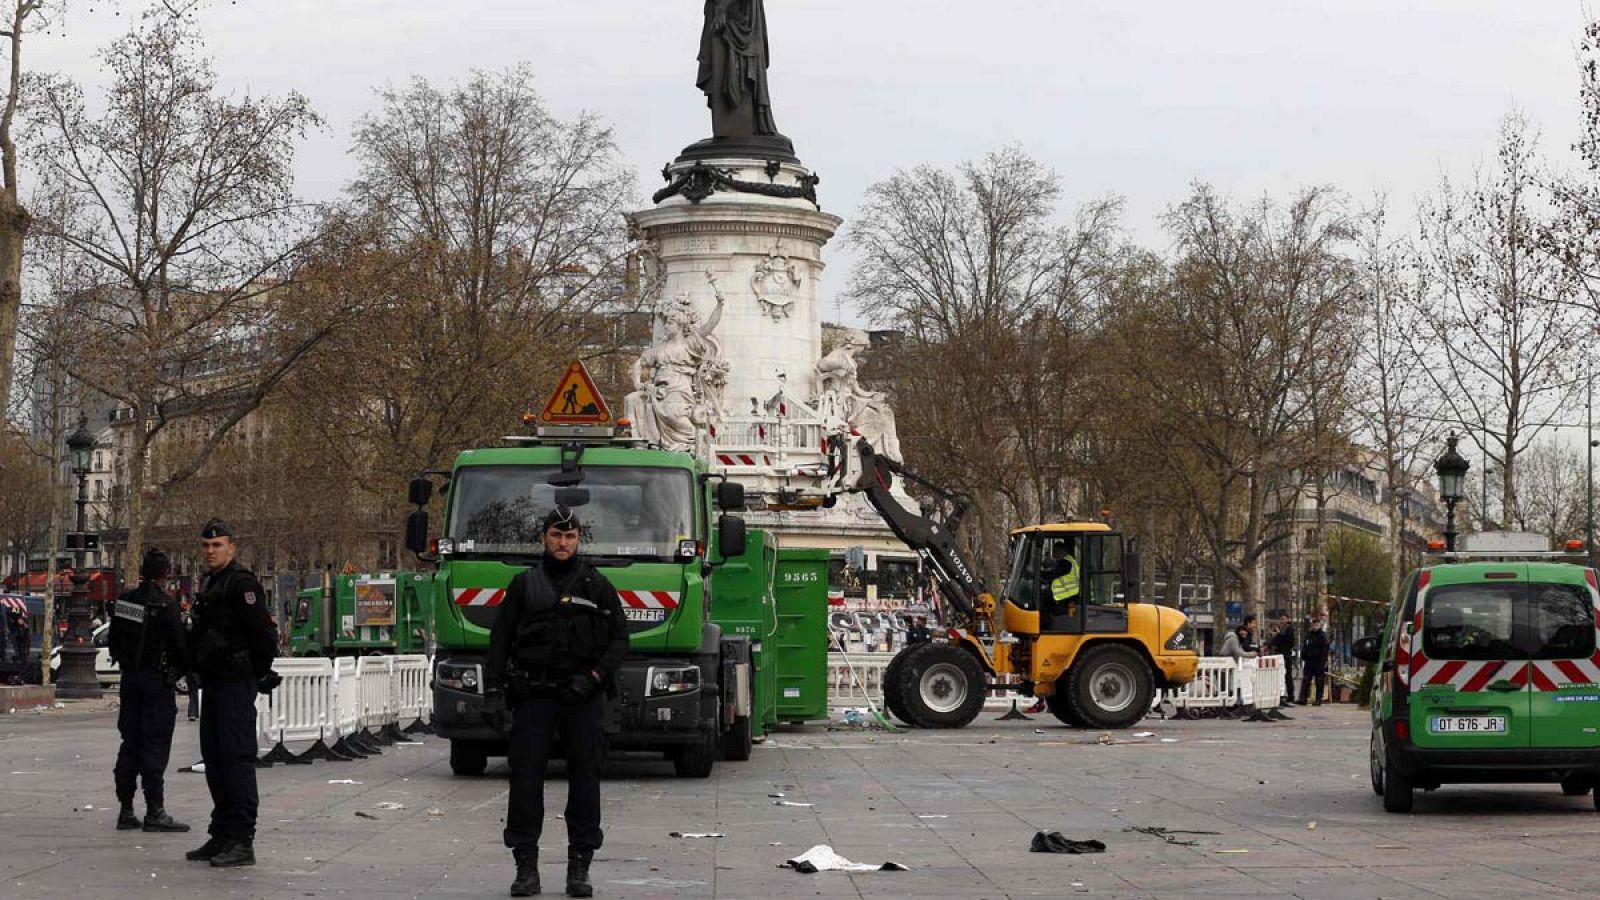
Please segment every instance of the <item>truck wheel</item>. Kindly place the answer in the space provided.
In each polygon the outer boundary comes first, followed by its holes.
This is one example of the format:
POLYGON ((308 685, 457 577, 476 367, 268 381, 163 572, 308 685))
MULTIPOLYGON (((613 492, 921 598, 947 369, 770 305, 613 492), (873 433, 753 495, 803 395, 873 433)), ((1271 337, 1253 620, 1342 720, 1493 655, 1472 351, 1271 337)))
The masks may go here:
POLYGON ((675 773, 680 777, 704 778, 709 776, 713 769, 716 755, 717 743, 715 739, 710 737, 698 743, 684 745, 677 748, 673 758, 675 773))
POLYGON ((1584 779, 1574 777, 1562 780, 1560 784, 1563 794, 1567 796, 1586 796, 1591 788, 1591 783, 1584 779))
POLYGON ((898 682, 901 699, 912 723, 925 728, 960 728, 970 723, 981 711, 986 696, 986 682, 983 671, 971 653, 954 645, 931 645, 909 656, 899 673, 898 682))
POLYGON ((1107 729, 1127 728, 1141 720, 1149 710, 1154 688, 1149 666, 1139 654, 1131 648, 1114 644, 1102 644, 1083 651, 1065 676, 1065 700, 1087 727, 1107 729))
POLYGON ((913 644, 896 653, 884 671, 882 682, 884 705, 892 715, 904 722, 916 726, 916 722, 910 717, 901 685, 900 674, 910 657, 922 649, 932 646, 931 644, 913 644))
POLYGON ((1379 747, 1376 728, 1369 740, 1369 767, 1371 786, 1375 794, 1381 797, 1384 793, 1384 770, 1379 751, 1379 747))
POLYGON ((469 740, 452 740, 450 746, 450 764, 452 772, 458 776, 481 776, 487 767, 487 750, 481 742, 469 740))
POLYGON ((1392 813, 1408 813, 1412 811, 1414 798, 1412 779, 1401 774, 1395 764, 1391 754, 1387 758, 1382 772, 1383 790, 1383 806, 1386 811, 1392 813))
POLYGON ((1060 721, 1071 727, 1085 727, 1086 723, 1073 707, 1068 694, 1059 691, 1045 698, 1048 710, 1060 721))
POLYGON ((747 761, 751 756, 753 745, 753 728, 751 718, 747 716, 736 717, 733 725, 723 738, 723 748, 724 758, 731 761, 747 761))

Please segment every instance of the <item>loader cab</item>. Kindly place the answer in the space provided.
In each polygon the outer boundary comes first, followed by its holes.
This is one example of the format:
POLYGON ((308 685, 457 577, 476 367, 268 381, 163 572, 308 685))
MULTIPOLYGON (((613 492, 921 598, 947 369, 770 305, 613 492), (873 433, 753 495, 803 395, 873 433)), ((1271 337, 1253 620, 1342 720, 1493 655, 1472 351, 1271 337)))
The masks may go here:
POLYGON ((1005 598, 1022 609, 1039 612, 1039 634, 1082 634, 1122 632, 1128 629, 1128 613, 1123 581, 1123 536, 1111 532, 1108 526, 1098 523, 1066 523, 1028 527, 1012 532, 1012 565, 1005 598))

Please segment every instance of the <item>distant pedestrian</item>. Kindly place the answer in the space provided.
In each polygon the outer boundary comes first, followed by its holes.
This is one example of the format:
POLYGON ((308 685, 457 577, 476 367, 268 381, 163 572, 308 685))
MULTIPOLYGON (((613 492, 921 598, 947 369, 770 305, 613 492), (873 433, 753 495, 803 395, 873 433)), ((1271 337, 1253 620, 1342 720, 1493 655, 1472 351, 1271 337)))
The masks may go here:
POLYGON ((1254 654, 1258 649, 1256 641, 1256 617, 1252 615, 1245 615, 1242 622, 1237 630, 1243 650, 1254 654))
POLYGON ((907 646, 931 642, 931 635, 926 622, 926 617, 918 616, 913 619, 913 623, 907 631, 906 640, 907 646))
POLYGON ((1282 667, 1285 674, 1285 693, 1282 702, 1289 703, 1295 695, 1294 674, 1294 666, 1296 635, 1289 616, 1283 615, 1273 636, 1269 643, 1269 647, 1273 653, 1282 657, 1282 667))
POLYGON ((278 643, 266 606, 266 595, 255 575, 235 560, 237 549, 230 526, 214 518, 201 531, 201 553, 208 570, 206 583, 195 605, 192 650, 195 668, 207 692, 201 714, 199 734, 206 779, 213 803, 208 842, 185 855, 192 861, 207 861, 216 868, 255 865, 253 846, 259 801, 255 773, 257 749, 255 699, 258 692, 269 692, 274 685, 272 667, 278 643))
POLYGON ((1321 705, 1326 686, 1329 640, 1324 628, 1323 620, 1317 619, 1311 623, 1311 629, 1306 635, 1301 648, 1301 653, 1304 667, 1299 701, 1302 705, 1307 702, 1308 692, 1315 684, 1312 705, 1321 705))
POLYGON ((164 808, 164 773, 169 761, 176 714, 174 683, 189 667, 183 630, 174 601, 163 588, 172 568, 165 554, 153 548, 145 553, 140 569, 140 584, 115 601, 107 649, 121 671, 118 723, 121 741, 114 770, 116 792, 120 808, 117 823, 118 830, 141 828, 146 832, 188 832, 191 826, 174 820, 164 808), (142 821, 133 812, 134 796, 142 784, 147 813, 142 821))
POLYGON ((29 625, 25 616, 19 612, 13 611, 11 615, 11 636, 16 655, 16 659, 20 663, 26 664, 30 654, 31 644, 31 637, 29 625))
POLYGON ((1248 658, 1255 658, 1257 654, 1252 650, 1246 649, 1248 634, 1248 627, 1242 624, 1237 628, 1225 634, 1218 655, 1236 660, 1248 658))

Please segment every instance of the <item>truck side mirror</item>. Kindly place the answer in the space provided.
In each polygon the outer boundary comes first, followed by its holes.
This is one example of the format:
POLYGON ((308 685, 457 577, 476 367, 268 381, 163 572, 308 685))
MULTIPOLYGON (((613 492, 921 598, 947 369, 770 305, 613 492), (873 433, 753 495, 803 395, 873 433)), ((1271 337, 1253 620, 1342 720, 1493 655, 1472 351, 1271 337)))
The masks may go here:
POLYGON ((425 506, 431 501, 433 490, 433 483, 429 478, 419 477, 410 481, 408 491, 408 503, 417 506, 425 506))
POLYGON ((1375 635, 1360 638, 1353 642, 1351 649, 1352 656, 1359 660, 1369 663, 1378 662, 1380 653, 1380 637, 1375 635))
POLYGON ((429 549, 428 544, 429 518, 426 509, 418 509, 409 514, 406 521, 405 538, 405 545, 408 550, 419 555, 426 553, 429 549))
POLYGON ((746 552, 746 525, 742 517, 731 515, 723 515, 718 518, 717 529, 719 555, 724 559, 741 556, 746 552))
POLYGON ((743 484, 729 481, 722 481, 717 485, 716 494, 716 502, 719 509, 725 511, 742 511, 745 506, 745 493, 743 484))

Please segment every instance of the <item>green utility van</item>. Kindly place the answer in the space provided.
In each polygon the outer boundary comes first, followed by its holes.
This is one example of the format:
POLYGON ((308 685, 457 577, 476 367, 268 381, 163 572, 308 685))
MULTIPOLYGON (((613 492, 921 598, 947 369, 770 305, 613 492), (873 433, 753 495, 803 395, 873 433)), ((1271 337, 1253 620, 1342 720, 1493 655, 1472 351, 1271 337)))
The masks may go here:
POLYGON ((1440 554, 1437 562, 1410 573, 1380 635, 1362 638, 1351 647, 1357 659, 1381 664, 1373 692, 1370 758, 1372 786, 1389 812, 1410 812, 1415 789, 1431 790, 1447 783, 1559 783, 1566 794, 1580 797, 1600 784, 1600 648, 1597 644, 1599 586, 1595 570, 1582 565, 1582 553, 1494 549, 1494 540, 1478 540, 1463 551, 1440 554))

